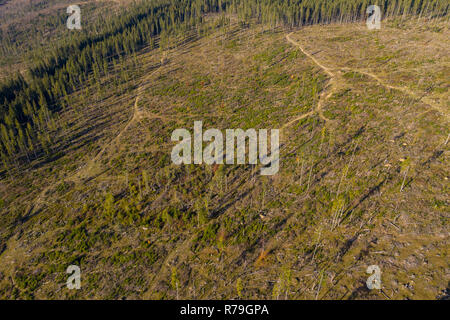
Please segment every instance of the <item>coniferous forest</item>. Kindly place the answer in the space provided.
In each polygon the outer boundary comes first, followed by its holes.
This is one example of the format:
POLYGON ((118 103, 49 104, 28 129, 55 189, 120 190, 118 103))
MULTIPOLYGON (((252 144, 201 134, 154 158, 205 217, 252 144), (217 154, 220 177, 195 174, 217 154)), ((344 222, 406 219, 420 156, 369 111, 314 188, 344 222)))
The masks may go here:
MULTIPOLYGON (((205 14, 212 13, 231 13, 237 15, 240 21, 245 24, 249 22, 291 28, 314 24, 341 23, 361 20, 366 17, 366 9, 371 1, 324 0, 291 1, 261 0, 257 1, 221 0, 181 0, 169 1, 160 0, 148 2, 143 2, 117 17, 111 17, 101 22, 95 34, 84 34, 71 38, 69 42, 42 57, 30 67, 29 75, 26 79, 21 75, 4 80, 0 87, 0 108, 1 112, 0 127, 0 153, 5 170, 14 164, 27 162, 31 158, 45 155, 50 153, 53 141, 48 129, 52 124, 52 115, 65 106, 67 102, 64 98, 81 84, 91 71, 98 75, 106 72, 107 65, 125 55, 130 55, 147 45, 151 47, 158 45, 156 38, 167 33, 189 30, 200 25, 205 14)), ((384 17, 411 15, 438 17, 447 15, 449 4, 446 0, 396 0, 394 1, 382 1, 380 5, 384 17)), ((4 55, 9 38, 4 35, 0 38, 4 55)))

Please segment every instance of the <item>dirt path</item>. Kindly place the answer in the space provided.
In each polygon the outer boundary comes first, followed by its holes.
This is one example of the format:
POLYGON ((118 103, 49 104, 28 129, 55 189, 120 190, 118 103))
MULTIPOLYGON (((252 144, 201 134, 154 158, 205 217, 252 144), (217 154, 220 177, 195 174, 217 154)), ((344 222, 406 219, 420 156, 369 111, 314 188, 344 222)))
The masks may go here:
MULTIPOLYGON (((374 74, 360 69, 355 69, 344 67, 346 68, 340 68, 340 70, 345 71, 350 71, 362 74, 367 76, 377 81, 381 85, 387 88, 394 90, 400 91, 406 94, 419 101, 421 101, 433 109, 437 111, 448 120, 449 116, 447 112, 438 104, 433 101, 433 100, 429 98, 424 96, 420 96, 406 87, 402 87, 394 86, 390 85, 374 74)), ((430 109, 426 112, 431 111, 430 109)))
MULTIPOLYGON (((145 117, 148 118, 157 118, 161 116, 150 114, 149 113, 139 109, 138 105, 141 93, 144 87, 146 80, 152 76, 160 70, 161 64, 157 69, 144 78, 139 86, 137 90, 137 94, 135 100, 133 110, 133 114, 131 118, 127 123, 124 128, 120 130, 118 134, 109 142, 105 143, 102 148, 93 158, 89 160, 87 165, 83 167, 78 170, 73 174, 64 180, 73 182, 77 184, 81 182, 83 174, 91 171, 100 158, 111 146, 116 144, 133 123, 145 117)), ((30 205, 27 211, 29 215, 32 215, 36 208, 37 208, 42 204, 46 202, 42 199, 46 194, 54 185, 49 185, 43 189, 35 199, 30 205)))
POLYGON ((322 110, 323 104, 336 92, 337 88, 336 76, 331 69, 323 65, 309 53, 297 42, 292 39, 291 36, 294 33, 291 33, 286 36, 287 41, 299 48, 302 52, 304 54, 311 59, 311 60, 328 74, 330 78, 328 85, 331 88, 327 94, 327 87, 320 95, 319 100, 315 109, 305 114, 303 114, 295 118, 283 125, 281 129, 283 129, 290 126, 296 122, 312 115, 315 113, 318 113, 319 117, 327 123, 335 121, 325 117, 322 110))
MULTIPOLYGON (((326 96, 324 91, 322 93, 316 109, 300 116, 286 123, 282 128, 288 127, 294 123, 317 112, 322 119, 326 121, 331 121, 324 116, 322 111, 323 103, 331 97, 336 91, 338 87, 338 84, 336 80, 337 76, 334 72, 339 71, 349 71, 365 75, 377 81, 378 83, 386 88, 399 91, 404 93, 415 99, 424 103, 440 113, 448 122, 449 118, 448 112, 441 106, 428 97, 420 96, 406 87, 400 87, 391 85, 387 83, 378 76, 370 72, 363 70, 350 68, 346 67, 342 68, 331 68, 324 65, 317 60, 313 55, 308 52, 297 42, 291 38, 292 32, 285 36, 287 41, 297 47, 317 65, 327 73, 331 78, 329 83, 332 87, 330 91, 326 96)), ((425 112, 431 111, 430 109, 425 112)))
MULTIPOLYGON (((153 75, 160 70, 161 64, 156 70, 151 73, 142 81, 137 90, 137 94, 135 100, 133 110, 133 114, 131 118, 122 130, 121 129, 115 138, 108 143, 105 144, 101 150, 95 157, 90 160, 88 165, 83 169, 89 173, 93 166, 106 151, 108 149, 119 141, 123 135, 129 128, 132 124, 146 116, 147 112, 140 110, 138 105, 141 93, 143 89, 145 80, 153 75)), ((157 116, 152 114, 149 117, 153 118, 157 116)), ((78 171, 78 175, 80 174, 78 171)))
MULTIPOLYGON (((69 180, 80 178, 83 172, 88 172, 92 170, 94 166, 100 158, 109 148, 117 143, 121 138, 125 132, 129 129, 131 125, 148 115, 146 111, 140 110, 138 105, 139 103, 140 96, 144 87, 146 80, 151 77, 160 70, 161 65, 159 65, 156 70, 152 72, 142 80, 140 85, 138 86, 135 100, 133 108, 133 115, 127 123, 110 142, 104 144, 102 148, 95 157, 91 159, 87 165, 80 170, 75 173, 69 180)), ((152 118, 158 117, 152 114, 148 116, 152 118)))

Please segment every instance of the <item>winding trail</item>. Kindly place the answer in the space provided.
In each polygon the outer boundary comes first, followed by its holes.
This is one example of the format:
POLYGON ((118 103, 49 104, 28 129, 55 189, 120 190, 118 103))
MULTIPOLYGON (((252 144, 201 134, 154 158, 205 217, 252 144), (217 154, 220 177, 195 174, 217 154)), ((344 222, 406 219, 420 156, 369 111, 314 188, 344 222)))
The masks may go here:
MULTIPOLYGON (((290 126, 296 122, 305 118, 311 116, 315 113, 319 114, 320 118, 326 122, 332 122, 336 120, 327 119, 323 114, 322 108, 324 103, 337 91, 338 85, 336 78, 339 76, 334 72, 339 71, 349 71, 362 74, 376 80, 378 83, 386 88, 402 92, 417 100, 422 102, 438 112, 448 121, 449 117, 448 112, 438 104, 428 97, 420 96, 406 87, 401 87, 390 85, 374 74, 364 70, 348 68, 349 67, 337 68, 331 68, 326 66, 321 63, 311 54, 304 49, 301 44, 291 38, 292 32, 286 35, 287 41, 297 47, 318 66, 326 72, 330 76, 329 84, 331 88, 328 93, 324 90, 321 95, 318 103, 315 109, 299 116, 291 120, 281 127, 283 129, 290 126)), ((426 111, 427 112, 431 111, 431 109, 426 111)))
POLYGON ((307 113, 301 115, 284 124, 281 128, 282 129, 290 126, 296 122, 312 115, 315 113, 318 113, 319 117, 327 123, 336 121, 326 118, 324 115, 322 109, 324 102, 328 100, 337 90, 336 76, 331 69, 323 65, 314 57, 309 53, 297 42, 290 37, 294 33, 289 33, 286 37, 287 41, 297 47, 308 57, 317 65, 322 69, 329 75, 330 79, 327 85, 332 87, 327 94, 327 90, 323 90, 320 95, 319 100, 315 109, 307 113))
MULTIPOLYGON (((139 109, 138 103, 139 103, 140 96, 145 84, 145 81, 152 76, 157 72, 160 71, 161 63, 156 69, 143 79, 137 89, 137 93, 134 104, 133 111, 133 115, 127 123, 119 132, 110 142, 104 144, 102 148, 93 158, 88 161, 88 164, 78 170, 69 177, 64 179, 64 181, 70 181, 76 184, 80 183, 82 175, 87 172, 91 171, 97 162, 100 158, 110 147, 118 142, 123 135, 130 127, 134 123, 139 120, 143 118, 164 118, 158 115, 149 113, 145 111, 139 109)), ((31 202, 27 211, 29 215, 33 214, 38 205, 44 203, 42 199, 45 195, 54 185, 49 185, 43 189, 35 199, 31 202)))
MULTIPOLYGON (((164 117, 154 114, 150 113, 146 111, 139 109, 139 101, 141 93, 144 87, 145 81, 152 76, 157 72, 160 71, 161 63, 155 71, 151 72, 141 83, 137 89, 137 93, 134 104, 133 111, 133 115, 123 129, 119 131, 115 138, 108 143, 104 145, 100 152, 96 156, 90 160, 88 165, 83 169, 88 172, 98 160, 106 151, 110 147, 118 142, 123 135, 129 128, 133 124, 137 121, 141 120, 143 118, 162 118, 164 117)), ((79 171, 77 174, 80 175, 79 171)))
MULTIPOLYGON (((420 96, 406 87, 402 87, 390 85, 374 74, 360 69, 354 69, 345 67, 339 69, 345 71, 350 71, 362 74, 367 76, 377 81, 381 85, 385 87, 393 90, 400 91, 408 95, 417 100, 422 102, 438 112, 448 120, 449 120, 449 115, 440 105, 436 103, 431 99, 425 96, 420 96)), ((431 111, 430 109, 425 112, 431 111)))

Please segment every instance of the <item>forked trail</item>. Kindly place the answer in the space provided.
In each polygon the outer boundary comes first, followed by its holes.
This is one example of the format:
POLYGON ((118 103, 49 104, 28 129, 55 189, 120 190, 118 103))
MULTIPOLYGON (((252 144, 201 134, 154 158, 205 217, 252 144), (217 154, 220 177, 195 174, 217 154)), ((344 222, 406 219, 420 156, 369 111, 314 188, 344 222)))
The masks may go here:
MULTIPOLYGON (((104 144, 101 150, 91 159, 90 159, 86 165, 78 170, 72 175, 65 179, 65 181, 71 181, 75 183, 79 183, 83 174, 83 173, 90 172, 100 158, 109 148, 117 143, 123 135, 130 127, 134 123, 145 117, 146 118, 164 118, 161 116, 155 115, 139 109, 139 102, 140 96, 145 84, 145 81, 156 73, 160 70, 161 64, 157 69, 148 75, 141 83, 138 88, 133 108, 133 115, 127 123, 111 141, 104 144)), ((38 205, 44 202, 42 198, 50 189, 52 186, 51 184, 43 189, 35 199, 30 205, 28 210, 29 214, 32 214, 37 206, 38 205)))
POLYGON ((338 87, 338 84, 336 80, 337 76, 333 71, 351 71, 365 75, 377 81, 378 83, 386 88, 399 91, 404 93, 419 101, 421 101, 440 113, 447 120, 449 119, 448 114, 441 106, 428 97, 420 96, 406 87, 401 87, 390 85, 376 75, 364 70, 354 69, 345 67, 343 68, 331 68, 326 66, 321 63, 311 54, 304 49, 301 44, 291 38, 292 32, 285 36, 287 41, 297 47, 317 65, 329 75, 330 79, 329 84, 331 88, 328 93, 324 90, 320 96, 319 102, 314 110, 301 115, 286 123, 281 129, 285 128, 299 121, 316 113, 318 113, 321 119, 325 121, 325 122, 334 121, 326 118, 323 114, 322 109, 323 105, 336 91, 338 87))
POLYGON ((131 118, 122 130, 121 129, 114 139, 104 145, 100 152, 93 158, 89 162, 89 164, 85 167, 85 171, 89 171, 98 160, 106 151, 110 147, 118 142, 123 135, 129 128, 132 124, 139 120, 143 118, 164 118, 161 116, 159 116, 140 109, 139 108, 139 101, 141 93, 144 87, 144 83, 147 78, 149 78, 159 71, 160 65, 158 68, 147 76, 138 87, 136 96, 133 108, 133 114, 131 118))
POLYGON ((325 117, 323 114, 322 109, 324 102, 328 100, 337 90, 336 77, 334 73, 333 73, 331 69, 323 65, 309 53, 297 42, 291 38, 292 32, 286 36, 287 41, 299 48, 302 52, 304 54, 308 57, 317 65, 322 69, 329 75, 330 79, 328 84, 331 88, 328 93, 325 89, 320 95, 319 100, 315 109, 307 113, 301 115, 297 117, 283 125, 281 129, 283 129, 290 126, 296 122, 312 115, 317 112, 320 118, 326 122, 330 122, 335 121, 325 117))
MULTIPOLYGON (((390 89, 400 91, 406 94, 419 101, 421 101, 432 108, 438 112, 448 120, 449 118, 448 112, 445 111, 440 105, 436 103, 431 99, 425 96, 420 96, 406 87, 393 86, 388 84, 376 75, 364 70, 347 68, 345 67, 340 70, 346 71, 350 71, 362 74, 372 78, 377 81, 381 85, 390 89)), ((427 112, 432 110, 428 110, 427 112)))

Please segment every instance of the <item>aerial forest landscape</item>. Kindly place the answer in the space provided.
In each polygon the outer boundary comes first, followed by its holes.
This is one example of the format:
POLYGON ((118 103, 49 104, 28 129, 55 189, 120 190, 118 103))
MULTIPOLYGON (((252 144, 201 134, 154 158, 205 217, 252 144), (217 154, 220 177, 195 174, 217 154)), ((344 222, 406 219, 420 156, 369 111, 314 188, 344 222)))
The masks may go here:
POLYGON ((448 0, 96 0, 0 0, 0 300, 450 300, 450 141, 450 25, 448 0))

